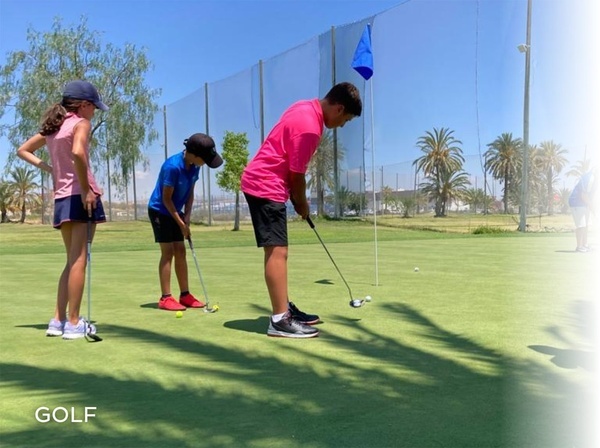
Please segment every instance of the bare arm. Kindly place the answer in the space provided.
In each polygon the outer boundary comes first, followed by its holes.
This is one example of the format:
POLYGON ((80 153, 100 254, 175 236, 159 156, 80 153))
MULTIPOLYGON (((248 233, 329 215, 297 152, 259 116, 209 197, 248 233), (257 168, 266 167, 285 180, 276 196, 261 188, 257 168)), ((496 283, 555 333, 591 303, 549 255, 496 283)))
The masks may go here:
POLYGON ((195 185, 192 185, 191 189, 190 194, 186 202, 184 209, 184 220, 185 224, 189 226, 191 219, 191 214, 193 206, 194 196, 194 191, 195 185))
POLYGON ((309 215, 309 207, 306 195, 306 183, 305 174, 301 173, 290 172, 290 194, 292 203, 296 212, 304 219, 309 215))
POLYGON ((164 186, 162 192, 163 204, 180 227, 185 238, 189 238, 189 228, 187 224, 181 218, 176 208, 172 199, 174 187, 170 186, 164 186))
POLYGON ((38 150, 43 147, 46 143, 46 138, 39 133, 27 140, 24 144, 20 146, 17 152, 18 157, 27 162, 49 173, 52 173, 52 167, 35 155, 34 152, 38 150))
POLYGON ((91 123, 87 120, 82 120, 75 126, 74 130, 72 152, 74 159, 75 170, 79 183, 85 195, 90 188, 87 175, 88 161, 86 149, 91 128, 91 123))
POLYGON ((75 172, 82 190, 81 198, 84 206, 91 218, 92 210, 96 208, 96 193, 91 190, 90 187, 87 174, 89 161, 86 151, 91 130, 91 123, 87 120, 82 120, 74 128, 72 151, 74 162, 75 172))

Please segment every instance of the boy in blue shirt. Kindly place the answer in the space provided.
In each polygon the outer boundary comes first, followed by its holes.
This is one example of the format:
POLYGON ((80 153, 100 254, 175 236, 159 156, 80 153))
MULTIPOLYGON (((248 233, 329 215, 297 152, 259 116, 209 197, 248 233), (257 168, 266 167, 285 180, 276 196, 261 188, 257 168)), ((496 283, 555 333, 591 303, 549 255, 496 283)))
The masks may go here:
POLYGON ((182 311, 188 308, 200 308, 206 305, 194 297, 189 291, 186 251, 184 240, 190 237, 190 230, 189 226, 194 197, 194 187, 199 175, 199 168, 205 164, 211 168, 218 168, 224 162, 217 152, 212 138, 202 133, 196 133, 184 141, 185 150, 168 158, 162 165, 158 179, 148 205, 148 214, 153 229, 155 240, 160 245, 161 253, 159 264, 159 276, 162 295, 158 304, 159 309, 171 311, 182 311), (173 259, 175 260, 175 271, 180 289, 179 303, 171 294, 171 267, 173 259))

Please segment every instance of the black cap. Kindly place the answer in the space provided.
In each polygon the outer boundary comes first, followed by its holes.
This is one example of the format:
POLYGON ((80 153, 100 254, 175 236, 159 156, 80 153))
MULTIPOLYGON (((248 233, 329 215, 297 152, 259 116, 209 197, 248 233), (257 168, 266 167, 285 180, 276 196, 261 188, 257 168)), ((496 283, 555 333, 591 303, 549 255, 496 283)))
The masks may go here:
POLYGON ((211 168, 217 168, 223 164, 223 160, 216 151, 214 140, 208 135, 201 133, 195 133, 183 142, 187 152, 199 157, 211 168))
POLYGON ((66 84, 63 93, 63 98, 85 100, 91 102, 99 109, 105 111, 110 109, 103 103, 99 94, 94 85, 86 81, 76 80, 77 81, 72 81, 66 84))

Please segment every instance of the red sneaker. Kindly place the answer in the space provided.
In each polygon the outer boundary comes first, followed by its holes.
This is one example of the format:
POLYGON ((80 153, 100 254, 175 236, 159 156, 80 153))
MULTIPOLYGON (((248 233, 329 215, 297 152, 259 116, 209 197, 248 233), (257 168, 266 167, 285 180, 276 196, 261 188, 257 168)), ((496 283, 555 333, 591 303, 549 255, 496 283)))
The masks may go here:
POLYGON ((206 306, 206 304, 205 303, 200 301, 194 297, 191 293, 189 293, 184 296, 180 298, 179 303, 184 306, 186 307, 197 308, 201 308, 206 306))
POLYGON ((161 309, 169 311, 182 311, 186 310, 186 307, 178 303, 172 296, 168 296, 168 297, 159 299, 158 308, 161 309))

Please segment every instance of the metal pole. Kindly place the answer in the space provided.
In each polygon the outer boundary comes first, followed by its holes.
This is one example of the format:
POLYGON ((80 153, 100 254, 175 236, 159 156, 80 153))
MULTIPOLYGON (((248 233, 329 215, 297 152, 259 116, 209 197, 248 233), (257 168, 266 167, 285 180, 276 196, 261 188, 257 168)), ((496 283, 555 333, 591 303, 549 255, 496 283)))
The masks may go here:
POLYGON ((259 59, 259 102, 260 124, 260 129, 261 145, 264 141, 265 128, 264 125, 264 95, 263 72, 263 61, 259 59))
MULTIPOLYGON (((334 214, 335 218, 340 218, 341 214, 341 208, 339 198, 339 184, 338 161, 338 148, 337 129, 333 128, 333 154, 334 188, 334 214)), ((331 26, 331 37, 332 57, 331 61, 332 67, 332 88, 336 83, 336 70, 335 47, 335 27, 331 26)))
POLYGON ((523 153, 521 199, 520 216, 519 231, 524 232, 526 231, 528 192, 529 146, 529 95, 530 73, 531 34, 531 14, 532 0, 528 0, 527 7, 527 26, 526 35, 525 58, 525 75, 524 98, 523 133, 523 153))
MULTIPOLYGON (((378 267, 378 247, 377 224, 377 210, 376 203, 375 180, 375 146, 374 123, 374 114, 373 83, 372 78, 369 80, 370 90, 370 104, 371 134, 371 144, 372 142, 371 150, 372 168, 373 190, 373 196, 374 208, 373 212, 374 222, 374 234, 375 268, 375 286, 379 286, 378 267)), ((383 164, 382 166, 382 188, 383 186, 383 164)))
POLYGON ((168 153, 167 132, 167 113, 166 106, 167 105, 163 106, 163 113, 164 133, 164 149, 165 161, 168 157, 168 153))
MULTIPOLYGON (((207 167, 206 171, 207 175, 207 184, 208 206, 208 225, 211 226, 212 224, 212 205, 211 190, 210 171, 207 167)), ((208 83, 205 83, 205 113, 206 135, 210 135, 209 130, 209 104, 208 87, 208 83)))

